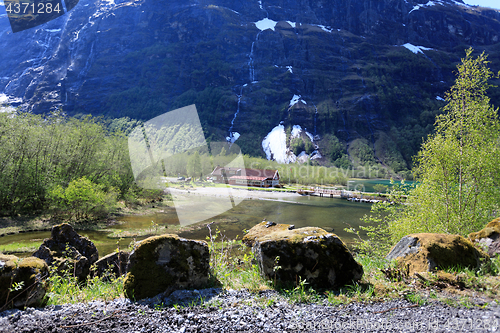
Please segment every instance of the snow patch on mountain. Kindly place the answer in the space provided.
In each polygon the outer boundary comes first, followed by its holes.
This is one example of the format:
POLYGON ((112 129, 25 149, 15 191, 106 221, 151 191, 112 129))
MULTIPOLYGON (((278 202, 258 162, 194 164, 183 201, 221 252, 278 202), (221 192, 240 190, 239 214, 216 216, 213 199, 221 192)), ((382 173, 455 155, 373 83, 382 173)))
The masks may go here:
POLYGON ((292 107, 300 101, 301 102, 304 104, 307 104, 307 102, 302 99, 301 100, 301 95, 298 95, 294 94, 294 95, 290 101, 289 106, 290 109, 292 107))
POLYGON ((300 125, 295 125, 292 127, 291 136, 292 139, 299 136, 302 130, 302 129, 300 125))
POLYGON ((286 142, 286 135, 284 125, 280 124, 272 129, 270 133, 266 136, 262 142, 262 146, 268 160, 274 160, 280 163, 286 163, 295 162, 296 156, 291 152, 287 149, 286 142))
POLYGON ((277 23, 276 21, 270 20, 269 18, 265 18, 261 20, 254 23, 257 28, 262 31, 269 29, 275 31, 275 27, 277 23))
POLYGON ((434 6, 437 4, 433 1, 430 1, 425 4, 421 4, 414 6, 414 8, 408 13, 413 13, 411 12, 421 9, 419 8, 428 7, 434 6))
POLYGON ((8 96, 2 93, 1 95, 0 93, 0 104, 2 104, 8 101, 9 98, 7 97, 8 96))
POLYGON ((232 132, 231 131, 230 136, 226 137, 226 141, 232 143, 234 143, 240 136, 241 135, 237 132, 232 132))
POLYGON ((319 27, 324 31, 330 33, 334 30, 323 25, 315 25, 319 27))
POLYGON ((296 160, 300 163, 306 163, 309 158, 309 155, 304 151, 302 151, 296 158, 296 160))
MULTIPOLYGON (((441 0, 434 0, 432 1, 428 1, 427 3, 423 4, 419 4, 414 6, 413 9, 408 13, 411 13, 425 7, 430 7, 438 5, 443 5, 441 6, 448 5, 450 4, 441 0)), ((459 6, 471 7, 470 5, 456 1, 452 0, 451 2, 456 5, 459 6)))
POLYGON ((312 152, 311 155, 310 159, 312 160, 314 159, 318 159, 322 158, 322 156, 318 150, 316 150, 312 152))
POLYGON ((406 48, 415 54, 421 53, 424 54, 423 50, 432 50, 432 48, 429 48, 421 46, 417 46, 413 45, 411 43, 407 43, 403 45, 400 45, 406 48))

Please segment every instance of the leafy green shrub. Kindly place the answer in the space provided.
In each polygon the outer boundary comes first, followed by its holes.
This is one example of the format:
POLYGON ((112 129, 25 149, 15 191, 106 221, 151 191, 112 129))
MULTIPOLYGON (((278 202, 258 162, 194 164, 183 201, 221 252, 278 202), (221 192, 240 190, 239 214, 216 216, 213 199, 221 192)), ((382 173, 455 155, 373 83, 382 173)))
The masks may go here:
POLYGON ((365 215, 362 219, 365 225, 360 225, 359 230, 351 227, 344 230, 357 236, 353 248, 359 253, 363 255, 369 255, 374 258, 379 259, 384 258, 394 243, 389 225, 400 214, 403 207, 405 199, 412 187, 407 187, 404 181, 399 184, 395 184, 391 178, 392 187, 387 197, 388 201, 383 201, 373 204, 371 208, 370 215, 365 215), (367 237, 361 237, 363 233, 367 237))
POLYGON ((79 179, 71 181, 67 187, 57 186, 50 190, 49 195, 53 205, 52 209, 57 216, 65 217, 69 219, 74 218, 77 220, 102 217, 116 202, 116 193, 112 192, 107 193, 103 191, 104 186, 94 183, 85 177, 79 179))
POLYGON ((373 187, 373 190, 374 188, 375 192, 380 193, 385 192, 387 190, 387 186, 382 184, 375 184, 373 187))

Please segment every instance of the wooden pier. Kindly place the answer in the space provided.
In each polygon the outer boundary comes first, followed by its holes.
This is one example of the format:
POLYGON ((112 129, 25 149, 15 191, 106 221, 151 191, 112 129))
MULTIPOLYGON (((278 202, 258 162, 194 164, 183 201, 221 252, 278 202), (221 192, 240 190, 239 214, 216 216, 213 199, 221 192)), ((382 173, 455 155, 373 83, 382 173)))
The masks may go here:
POLYGON ((332 199, 335 195, 337 197, 341 197, 342 191, 340 190, 329 189, 325 189, 317 187, 315 188, 312 187, 308 189, 301 189, 297 190, 297 193, 303 195, 312 195, 316 196, 323 197, 327 194, 332 199))
POLYGON ((342 190, 330 189, 326 189, 318 187, 314 188, 313 186, 308 189, 303 189, 297 190, 297 193, 303 195, 316 196, 323 197, 328 196, 331 198, 335 197, 345 199, 349 201, 355 202, 370 203, 376 203, 380 201, 387 201, 379 198, 367 197, 369 198, 363 198, 363 194, 350 191, 342 190))

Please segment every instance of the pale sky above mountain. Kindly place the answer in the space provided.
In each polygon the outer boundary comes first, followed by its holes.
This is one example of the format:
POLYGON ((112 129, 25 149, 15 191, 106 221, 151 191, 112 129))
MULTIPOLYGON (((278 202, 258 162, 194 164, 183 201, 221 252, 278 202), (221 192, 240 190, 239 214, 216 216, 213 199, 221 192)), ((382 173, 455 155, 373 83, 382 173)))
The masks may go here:
POLYGON ((470 5, 478 5, 484 7, 488 7, 493 8, 500 9, 500 1, 498 0, 464 0, 464 2, 470 5))

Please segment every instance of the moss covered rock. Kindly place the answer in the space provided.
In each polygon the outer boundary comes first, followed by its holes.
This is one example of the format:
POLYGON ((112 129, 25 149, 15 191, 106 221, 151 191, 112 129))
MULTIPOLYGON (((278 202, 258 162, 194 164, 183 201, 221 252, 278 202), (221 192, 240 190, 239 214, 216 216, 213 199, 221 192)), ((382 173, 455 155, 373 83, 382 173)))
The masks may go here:
POLYGON ((477 232, 469 234, 468 238, 470 240, 481 248, 484 248, 490 256, 500 255, 500 218, 497 218, 487 224, 485 228, 477 232))
POLYGON ((108 276, 112 274, 116 276, 120 276, 126 274, 127 263, 129 258, 129 253, 125 251, 120 251, 118 252, 111 253, 105 256, 100 259, 94 264, 95 268, 95 274, 100 277, 108 276))
POLYGON ((140 242, 130 255, 124 285, 126 297, 140 299, 154 296, 161 293, 167 295, 176 289, 199 288, 207 286, 209 275, 209 249, 207 243, 203 241, 189 240, 173 235, 162 235, 148 238, 140 242))
POLYGON ((264 222, 251 229, 247 236, 251 235, 253 242, 253 250, 262 275, 267 279, 279 281, 285 284, 295 284, 301 279, 306 280, 309 285, 315 288, 335 288, 361 279, 363 272, 362 266, 356 262, 347 248, 337 235, 327 232, 321 228, 311 227, 295 229, 291 229, 290 225, 280 224, 269 226, 264 222), (263 227, 267 230, 265 234, 263 227))
POLYGON ((32 257, 21 259, 12 255, 0 255, 0 309, 5 308, 16 307, 20 308, 30 306, 40 306, 47 291, 47 286, 43 281, 48 273, 48 267, 45 261, 38 258, 32 257))
POLYGON ((90 271, 90 266, 98 260, 98 251, 94 244, 89 239, 78 234, 71 225, 65 223, 53 226, 51 232, 51 238, 45 239, 37 251, 32 255, 43 260, 50 266, 57 266, 59 270, 68 270, 76 276, 82 281, 86 279, 90 271))
POLYGON ((264 221, 251 228, 247 234, 242 238, 242 242, 251 248, 257 240, 267 235, 272 232, 290 230, 288 229, 293 229, 293 225, 285 224, 277 224, 270 222, 264 221))
POLYGON ((467 267, 473 269, 478 268, 482 260, 488 257, 486 253, 476 248, 470 241, 459 235, 422 233, 404 236, 390 251, 386 258, 388 260, 396 260, 399 268, 405 269, 409 275, 417 272, 434 271, 440 269, 445 269, 455 267, 467 267))

